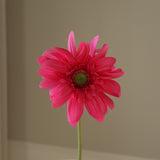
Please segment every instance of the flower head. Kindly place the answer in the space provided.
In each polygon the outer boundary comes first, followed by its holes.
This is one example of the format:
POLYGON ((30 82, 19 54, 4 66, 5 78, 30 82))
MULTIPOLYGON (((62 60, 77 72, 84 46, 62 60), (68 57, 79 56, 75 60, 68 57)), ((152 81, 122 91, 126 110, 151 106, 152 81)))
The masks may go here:
POLYGON ((119 67, 118 69, 114 66, 116 59, 112 57, 105 57, 109 46, 105 43, 101 49, 96 49, 97 41, 98 43, 99 36, 94 37, 90 43, 86 43, 82 41, 79 45, 78 50, 75 43, 74 33, 72 30, 69 35, 68 42, 68 50, 62 48, 56 47, 53 49, 46 50, 41 57, 38 58, 38 63, 43 67, 39 69, 38 72, 44 79, 40 84, 40 88, 46 89, 50 89, 49 96, 50 94, 50 99, 54 108, 59 107, 64 104, 68 101, 67 111, 69 123, 73 126, 76 126, 82 115, 85 106, 89 114, 95 119, 100 122, 104 121, 104 118, 107 112, 107 108, 113 109, 114 105, 113 101, 105 93, 116 97, 120 97, 121 95, 120 85, 115 81, 113 79, 121 77, 124 73, 119 67))

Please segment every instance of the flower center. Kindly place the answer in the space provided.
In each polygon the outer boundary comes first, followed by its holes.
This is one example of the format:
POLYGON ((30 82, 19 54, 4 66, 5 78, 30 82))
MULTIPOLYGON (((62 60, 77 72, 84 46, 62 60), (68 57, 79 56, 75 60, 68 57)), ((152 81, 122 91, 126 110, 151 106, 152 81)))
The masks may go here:
POLYGON ((83 86, 87 84, 88 80, 88 77, 86 73, 82 72, 79 72, 75 74, 74 79, 75 83, 79 86, 83 86))

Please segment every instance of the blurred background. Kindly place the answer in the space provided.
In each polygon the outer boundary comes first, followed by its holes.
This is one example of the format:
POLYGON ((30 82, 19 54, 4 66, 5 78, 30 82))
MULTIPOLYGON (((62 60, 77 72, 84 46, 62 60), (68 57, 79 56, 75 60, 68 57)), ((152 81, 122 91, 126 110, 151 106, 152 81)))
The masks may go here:
POLYGON ((48 90, 39 89, 39 84, 42 79, 36 72, 40 67, 37 62, 37 57, 41 56, 44 51, 58 45, 63 48, 67 48, 67 39, 70 31, 74 29, 77 46, 82 41, 90 42, 95 35, 101 35, 97 46, 101 48, 104 42, 109 44, 108 56, 112 56, 117 58, 116 66, 123 69, 126 73, 123 77, 117 80, 120 84, 122 88, 122 96, 120 99, 114 98, 115 104, 115 109, 108 112, 103 123, 96 122, 92 117, 91 118, 85 109, 82 119, 82 137, 83 148, 89 150, 149 158, 155 158, 160 159, 160 92, 160 74, 159 70, 160 50, 160 0, 80 0, 18 0, 7 0, 7 29, 7 60, 8 92, 8 136, 9 140, 14 140, 67 147, 72 148, 77 148, 77 142, 76 127, 71 127, 67 120, 67 109, 66 105, 56 109, 53 109, 50 103, 48 90))

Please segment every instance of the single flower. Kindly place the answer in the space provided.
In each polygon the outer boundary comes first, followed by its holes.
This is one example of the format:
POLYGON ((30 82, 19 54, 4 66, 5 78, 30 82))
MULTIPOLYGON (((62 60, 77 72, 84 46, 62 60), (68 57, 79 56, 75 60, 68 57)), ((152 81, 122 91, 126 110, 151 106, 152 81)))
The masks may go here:
POLYGON ((74 33, 72 30, 69 35, 68 42, 68 50, 62 48, 56 47, 53 49, 46 50, 41 57, 38 58, 38 62, 42 68, 39 69, 38 72, 44 79, 40 84, 40 88, 46 89, 50 89, 49 96, 50 94, 50 99, 54 108, 59 107, 66 103, 68 100, 67 113, 69 122, 72 126, 76 126, 82 115, 84 110, 84 106, 85 106, 89 114, 95 119, 100 122, 104 121, 104 118, 107 112, 107 107, 114 109, 114 103, 111 98, 106 95, 106 93, 113 96, 117 97, 121 97, 121 92, 120 85, 115 81, 111 79, 120 78, 124 73, 120 68, 116 69, 115 65, 116 59, 112 57, 105 57, 109 46, 105 43, 101 49, 96 49, 97 41, 98 43, 99 36, 94 37, 90 43, 86 43, 82 41, 79 45, 78 50, 75 43, 74 33))

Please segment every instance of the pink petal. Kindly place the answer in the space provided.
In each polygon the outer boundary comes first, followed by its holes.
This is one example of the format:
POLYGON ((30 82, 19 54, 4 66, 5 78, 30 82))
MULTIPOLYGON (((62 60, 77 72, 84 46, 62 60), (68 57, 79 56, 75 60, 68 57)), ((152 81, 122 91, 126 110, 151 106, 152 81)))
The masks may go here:
POLYGON ((67 61, 73 61, 74 59, 73 55, 67 50, 63 48, 57 47, 55 47, 55 49, 57 53, 62 55, 67 61))
POLYGON ((81 63, 84 62, 88 61, 87 60, 88 55, 87 48, 87 44, 86 46, 85 42, 81 42, 79 46, 76 59, 81 63))
POLYGON ((47 68, 40 68, 38 71, 39 74, 45 79, 50 79, 56 81, 58 81, 60 78, 60 74, 51 69, 47 68))
POLYGON ((76 126, 81 117, 83 113, 84 107, 84 101, 83 94, 81 93, 77 94, 73 94, 68 103, 67 111, 68 119, 69 123, 73 126, 76 126))
POLYGON ((43 56, 49 59, 57 60, 62 63, 68 64, 72 61, 74 60, 73 55, 67 50, 62 48, 56 47, 54 49, 50 49, 45 51, 43 54, 43 56))
POLYGON ((72 89, 67 83, 67 82, 65 83, 64 81, 63 83, 59 82, 59 85, 57 87, 50 90, 50 98, 52 101, 52 107, 57 108, 55 107, 59 107, 66 103, 67 101, 70 97, 72 93, 72 89))
POLYGON ((116 58, 112 57, 103 57, 105 58, 95 59, 96 60, 95 64, 96 62, 96 68, 97 72, 102 72, 107 71, 112 69, 114 64, 116 63, 116 58))
POLYGON ((104 121, 104 117, 107 112, 107 107, 103 100, 102 99, 102 98, 97 95, 96 95, 91 98, 90 99, 90 95, 86 95, 89 97, 87 99, 86 97, 85 104, 86 108, 89 114, 95 119, 100 122, 103 122, 104 121))
POLYGON ((44 66, 43 65, 47 59, 48 58, 41 56, 43 57, 38 57, 37 60, 40 66, 44 66))
POLYGON ((89 50, 89 54, 92 58, 95 54, 96 46, 99 39, 99 35, 97 35, 97 36, 93 38, 93 39, 90 43, 89 50))
POLYGON ((98 52, 98 55, 97 56, 105 57, 106 54, 108 50, 108 44, 104 44, 102 48, 101 49, 97 49, 96 52, 98 52))
POLYGON ((55 59, 51 59, 43 56, 41 57, 40 57, 37 59, 39 64, 43 67, 48 68, 50 68, 60 72, 64 73, 66 69, 66 66, 62 63, 59 61, 55 59))
POLYGON ((64 53, 58 53, 58 51, 54 49, 49 49, 51 50, 46 50, 43 54, 43 56, 47 57, 49 59, 58 60, 63 63, 66 63, 67 61, 67 60, 63 54, 64 53))
POLYGON ((48 79, 44 79, 40 84, 39 87, 43 89, 49 89, 55 87, 58 83, 58 81, 56 81, 48 79))
POLYGON ((75 56, 77 52, 76 46, 75 42, 74 33, 75 32, 71 31, 68 38, 68 48, 69 52, 73 54, 75 56))
POLYGON ((103 72, 103 79, 113 79, 118 78, 124 75, 124 74, 123 70, 119 68, 120 69, 117 69, 110 71, 103 72))
POLYGON ((51 58, 55 59, 54 52, 55 54, 55 49, 50 49, 46 50, 43 54, 43 56, 46 56, 48 58, 53 59, 51 58))
POLYGON ((103 93, 100 94, 100 95, 103 100, 108 107, 112 110, 114 109, 114 104, 113 100, 103 93))
POLYGON ((120 97, 121 95, 121 90, 120 86, 117 82, 113 80, 107 79, 108 80, 104 80, 104 84, 103 87, 105 92, 111 95, 116 97, 120 97))

